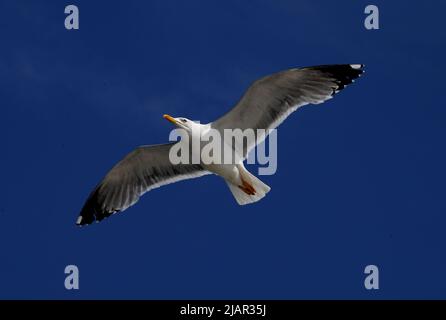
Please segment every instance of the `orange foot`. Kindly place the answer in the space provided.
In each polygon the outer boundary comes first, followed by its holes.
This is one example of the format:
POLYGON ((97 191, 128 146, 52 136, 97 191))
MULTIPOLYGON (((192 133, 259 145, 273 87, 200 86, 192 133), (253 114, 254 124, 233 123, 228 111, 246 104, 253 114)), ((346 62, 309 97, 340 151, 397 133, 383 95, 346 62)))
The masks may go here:
POLYGON ((256 193, 256 191, 252 185, 245 181, 246 180, 241 179, 242 183, 241 187, 240 184, 238 187, 246 193, 246 194, 251 195, 255 195, 256 193))

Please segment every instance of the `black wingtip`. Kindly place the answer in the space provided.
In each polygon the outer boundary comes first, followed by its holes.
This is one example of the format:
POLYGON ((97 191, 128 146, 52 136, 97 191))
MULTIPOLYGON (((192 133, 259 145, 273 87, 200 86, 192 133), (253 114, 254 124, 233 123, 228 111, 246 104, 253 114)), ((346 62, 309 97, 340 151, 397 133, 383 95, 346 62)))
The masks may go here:
POLYGON ((343 89, 348 85, 354 82, 354 80, 358 78, 365 72, 364 70, 365 64, 340 64, 336 65, 323 65, 311 67, 307 68, 321 72, 333 78, 336 85, 333 89, 332 95, 334 95, 343 89))
POLYGON ((103 207, 105 207, 103 202, 104 196, 101 192, 102 185, 100 183, 93 191, 89 196, 82 209, 76 221, 76 225, 80 227, 83 226, 92 224, 94 222, 99 222, 107 218, 112 215, 121 211, 117 209, 108 210, 103 207))
POLYGON ((82 219, 83 221, 83 217, 80 215, 76 221, 76 226, 80 226, 79 227, 83 226, 82 219))
POLYGON ((106 215, 110 214, 106 212, 100 208, 102 207, 99 201, 99 190, 100 186, 98 186, 90 195, 84 205, 76 221, 76 226, 83 226, 91 224, 95 221, 99 221, 103 219, 106 215))

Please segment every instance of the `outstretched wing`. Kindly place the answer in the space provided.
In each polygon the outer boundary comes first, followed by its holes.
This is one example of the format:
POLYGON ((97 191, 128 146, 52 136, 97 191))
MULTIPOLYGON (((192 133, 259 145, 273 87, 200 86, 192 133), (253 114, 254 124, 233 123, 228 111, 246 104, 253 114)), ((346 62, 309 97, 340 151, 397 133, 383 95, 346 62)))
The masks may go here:
POLYGON ((114 213, 124 210, 136 203, 140 197, 146 192, 157 187, 182 180, 198 177, 210 173, 198 164, 184 164, 172 165, 169 159, 169 150, 174 143, 156 145, 139 147, 130 153, 112 168, 90 195, 81 211, 76 224, 81 225, 89 224, 95 221, 100 221, 114 213))
MULTIPOLYGON (((212 123, 212 127, 221 131, 225 129, 254 129, 256 134, 258 129, 273 129, 280 125, 289 115, 300 107, 309 104, 318 104, 327 100, 351 83, 362 74, 364 65, 360 64, 346 64, 344 65, 327 65, 287 70, 259 79, 252 84, 235 107, 219 119, 212 123)), ((255 146, 255 142, 247 146, 235 146, 242 148, 244 156, 255 146)), ((265 135, 257 137, 257 142, 263 141, 265 135)))

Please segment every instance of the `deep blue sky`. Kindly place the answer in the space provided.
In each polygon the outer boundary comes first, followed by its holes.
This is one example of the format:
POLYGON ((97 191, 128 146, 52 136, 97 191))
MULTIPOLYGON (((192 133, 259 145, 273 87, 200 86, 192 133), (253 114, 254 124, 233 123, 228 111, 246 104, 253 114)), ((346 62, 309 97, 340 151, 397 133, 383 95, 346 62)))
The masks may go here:
POLYGON ((445 166, 446 110, 444 102, 446 44, 444 22, 445 3, 427 0, 413 4, 401 1, 73 1, 11 1, 0 2, 0 135, 1 139, 0 194, 0 298, 188 298, 289 298, 446 298, 446 241, 445 166), (181 182, 149 192, 131 209, 102 223, 79 229, 73 224, 89 192, 113 164, 138 145, 166 142, 171 126, 161 117, 164 112, 209 122, 229 109, 254 79, 286 68, 333 63, 366 63, 366 75, 325 105, 305 107, 293 115, 278 130, 279 161, 277 174, 260 178, 273 188, 266 198, 252 206, 238 207, 224 182, 214 176, 181 182), (363 26, 365 5, 372 3, 380 6, 381 30, 368 32, 363 26), (379 265, 381 290, 371 292, 363 289, 364 267, 369 264, 379 265), (80 10, 80 31, 67 31, 64 27, 64 6, 77 3, 80 10), (75 263, 80 269, 80 290, 75 292, 64 289, 64 267, 75 263))

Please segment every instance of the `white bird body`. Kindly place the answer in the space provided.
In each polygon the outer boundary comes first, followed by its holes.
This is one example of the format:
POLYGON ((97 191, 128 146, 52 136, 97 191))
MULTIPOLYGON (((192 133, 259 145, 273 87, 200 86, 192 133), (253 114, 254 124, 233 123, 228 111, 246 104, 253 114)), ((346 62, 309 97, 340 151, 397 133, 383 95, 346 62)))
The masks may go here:
POLYGON ((240 169, 237 167, 241 165, 239 164, 204 164, 203 167, 207 170, 221 177, 225 180, 234 184, 241 184, 240 169))
POLYGON ((223 178, 226 182, 229 188, 239 205, 243 205, 255 202, 262 198, 270 191, 270 187, 265 184, 259 179, 246 170, 242 162, 237 164, 217 164, 203 165, 207 170, 223 178), (252 191, 246 190, 244 188, 252 188, 252 191))
MULTIPOLYGON (((243 158, 239 156, 233 155, 233 161, 229 163, 225 163, 222 161, 218 163, 213 162, 214 159, 207 153, 202 151, 209 140, 209 134, 212 129, 211 124, 202 124, 183 117, 175 118, 165 115, 165 118, 179 126, 180 128, 187 129, 187 133, 189 137, 189 144, 193 139, 201 143, 196 143, 201 147, 194 152, 199 153, 200 165, 206 170, 223 178, 228 185, 238 204, 243 205, 258 201, 262 198, 270 191, 270 187, 266 185, 248 171, 246 169, 243 164, 243 158)), ((221 160, 223 160, 224 155, 238 153, 239 155, 243 152, 234 149, 233 144, 223 135, 218 134, 220 140, 218 144, 220 147, 221 160)), ((192 145, 189 149, 193 150, 192 145)))

